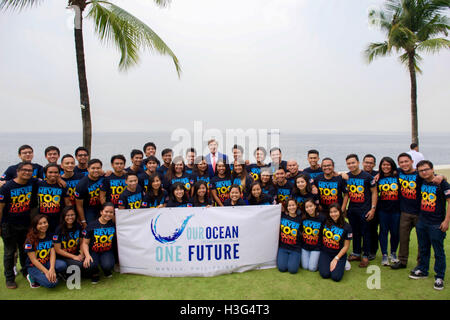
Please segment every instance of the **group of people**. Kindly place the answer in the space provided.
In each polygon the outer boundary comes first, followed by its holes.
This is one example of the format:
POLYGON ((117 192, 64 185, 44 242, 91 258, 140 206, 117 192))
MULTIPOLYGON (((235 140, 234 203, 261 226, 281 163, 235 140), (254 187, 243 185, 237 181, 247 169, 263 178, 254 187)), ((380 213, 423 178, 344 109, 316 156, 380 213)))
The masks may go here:
POLYGON ((318 150, 308 150, 309 167, 301 171, 296 160, 283 161, 281 149, 277 147, 268 150, 260 146, 254 150, 255 164, 244 159, 244 149, 238 145, 233 146, 231 159, 218 152, 218 142, 212 138, 208 143, 210 152, 207 156, 197 155, 195 148, 189 148, 183 156, 173 157, 173 151, 167 148, 161 151, 162 163, 156 156, 156 145, 151 142, 145 144, 142 150, 131 150, 131 165, 127 167, 125 155, 111 156, 111 170, 104 170, 102 160, 91 159, 87 149, 83 147, 76 148, 74 155, 68 154, 61 156, 56 146, 46 147, 45 154, 48 163, 43 167, 33 162, 33 148, 28 145, 21 146, 18 151, 20 162, 7 168, 0 180, 0 208, 1 234, 4 245, 4 271, 7 288, 16 288, 16 252, 18 248, 22 272, 33 288, 43 286, 51 288, 67 276, 65 270, 74 264, 96 284, 100 278, 100 266, 105 277, 110 277, 118 258, 115 234, 115 209, 128 209, 174 207, 264 205, 281 204, 280 234, 277 266, 280 271, 298 272, 300 266, 311 271, 318 271, 322 277, 340 281, 352 261, 358 261, 360 267, 367 267, 381 247, 382 264, 395 269, 406 268, 409 254, 409 241, 412 228, 416 228, 419 247, 416 267, 408 275, 414 279, 428 276, 431 246, 435 252, 435 289, 442 289, 445 272, 445 255, 443 243, 450 219, 450 187, 445 178, 434 174, 433 164, 426 160, 418 161, 416 170, 411 153, 401 153, 397 158, 397 164, 391 157, 384 157, 379 164, 379 171, 375 171, 376 158, 369 154, 364 157, 361 169, 358 155, 352 153, 346 157, 348 173, 336 173, 332 158, 320 159, 318 150), (353 252, 348 254, 352 242, 353 252), (269 154, 271 162, 265 162, 269 154))

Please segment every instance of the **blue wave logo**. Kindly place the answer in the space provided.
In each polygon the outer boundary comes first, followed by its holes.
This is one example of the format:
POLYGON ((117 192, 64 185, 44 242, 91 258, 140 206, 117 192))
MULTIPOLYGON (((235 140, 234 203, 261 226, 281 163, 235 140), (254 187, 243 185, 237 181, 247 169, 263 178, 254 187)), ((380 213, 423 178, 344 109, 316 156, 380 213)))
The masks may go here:
POLYGON ((189 221, 194 215, 191 215, 187 217, 186 218, 183 222, 180 228, 175 229, 174 233, 172 235, 168 236, 161 236, 161 235, 157 233, 156 226, 159 218, 161 214, 159 214, 156 218, 152 219, 151 226, 151 230, 153 235, 157 241, 163 244, 167 244, 175 242, 181 235, 184 231, 189 221))

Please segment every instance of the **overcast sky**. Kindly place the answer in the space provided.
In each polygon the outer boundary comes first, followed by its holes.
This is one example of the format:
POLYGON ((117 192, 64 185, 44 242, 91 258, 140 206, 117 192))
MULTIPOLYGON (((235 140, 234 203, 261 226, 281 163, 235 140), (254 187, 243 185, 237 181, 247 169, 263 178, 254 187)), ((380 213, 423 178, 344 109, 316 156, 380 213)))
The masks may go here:
MULTIPOLYGON (((278 128, 282 130, 319 131, 410 132, 410 84, 408 72, 395 56, 379 59, 370 65, 366 64, 362 54, 368 42, 384 41, 384 33, 369 26, 367 18, 369 8, 382 5, 380 0, 174 0, 168 8, 160 9, 150 0, 115 0, 118 4, 148 24, 168 45, 179 58, 183 75, 178 79, 172 60, 168 57, 142 52, 140 64, 125 73, 118 71, 119 53, 115 48, 102 45, 94 33, 93 24, 87 20, 84 26, 86 64, 94 131, 138 131, 192 129, 194 120, 203 120, 206 128, 278 128)), ((46 0, 39 7, 18 12, 0 12, 0 104, 2 112, 0 131, 65 131, 72 132, 81 131, 81 125, 73 32, 71 25, 73 13, 66 9, 66 1, 46 0)), ((450 80, 450 54, 448 50, 437 55, 423 55, 423 75, 418 76, 419 131, 450 133, 450 80)))

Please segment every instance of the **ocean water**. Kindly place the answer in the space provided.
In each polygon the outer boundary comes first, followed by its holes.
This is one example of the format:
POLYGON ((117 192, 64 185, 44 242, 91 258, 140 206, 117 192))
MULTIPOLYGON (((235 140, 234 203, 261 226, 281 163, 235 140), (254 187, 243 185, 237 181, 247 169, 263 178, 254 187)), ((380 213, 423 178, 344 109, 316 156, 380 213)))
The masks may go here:
MULTIPOLYGON (((342 171, 346 170, 345 159, 346 155, 353 153, 359 154, 361 160, 366 153, 374 154, 378 161, 384 156, 391 156, 396 160, 398 154, 409 150, 410 138, 409 133, 376 134, 358 133, 288 133, 280 132, 278 139, 284 160, 293 159, 298 161, 301 169, 308 166, 306 158, 308 149, 317 149, 320 153, 320 158, 331 157, 336 162, 336 170, 342 171)), ((47 146, 54 145, 59 147, 61 151, 61 156, 67 153, 73 154, 74 150, 82 143, 81 133, 2 133, 0 137, 0 171, 2 172, 10 165, 18 162, 17 149, 24 144, 30 144, 34 150, 34 162, 45 164, 44 150, 47 146)), ((104 168, 110 168, 110 157, 115 154, 123 154, 129 159, 131 149, 141 149, 146 142, 151 141, 157 145, 157 157, 161 159, 161 150, 165 148, 173 148, 180 144, 180 140, 171 140, 171 132, 142 132, 140 133, 94 133, 92 145, 92 158, 99 158, 104 164, 104 168)), ((425 157, 437 165, 450 164, 450 149, 449 136, 445 134, 422 134, 420 138, 420 150, 425 157)), ((242 143, 246 147, 245 157, 254 163, 252 146, 247 138, 246 143, 242 143)), ((261 145, 270 144, 271 136, 260 138, 261 145)), ((207 138, 205 138, 203 149, 207 150, 207 138)), ((231 150, 227 150, 223 153, 232 156, 231 150)), ((219 151, 223 152, 221 145, 219 145, 219 151)), ((229 146, 234 142, 227 141, 229 146)), ((271 162, 268 157, 265 162, 271 162)))

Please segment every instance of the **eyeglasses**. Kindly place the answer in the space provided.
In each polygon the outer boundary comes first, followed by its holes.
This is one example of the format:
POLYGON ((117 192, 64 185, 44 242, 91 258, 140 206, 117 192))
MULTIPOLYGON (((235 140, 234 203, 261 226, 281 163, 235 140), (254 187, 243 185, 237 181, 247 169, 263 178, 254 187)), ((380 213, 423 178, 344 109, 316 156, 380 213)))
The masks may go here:
POLYGON ((419 173, 423 173, 433 169, 429 168, 425 168, 427 169, 418 170, 419 173))
POLYGON ((88 157, 88 154, 78 154, 77 157, 88 157))
POLYGON ((31 169, 20 169, 19 171, 27 172, 31 172, 32 174, 33 170, 31 169))

